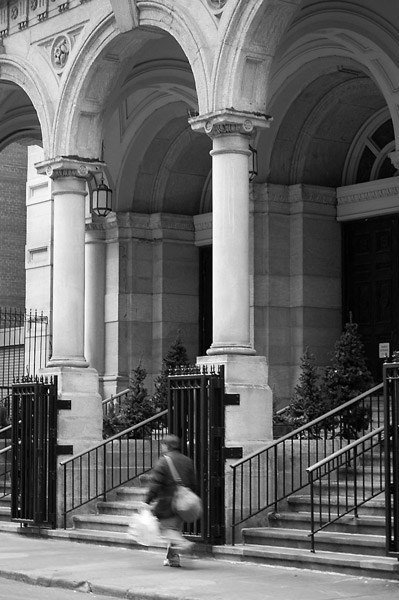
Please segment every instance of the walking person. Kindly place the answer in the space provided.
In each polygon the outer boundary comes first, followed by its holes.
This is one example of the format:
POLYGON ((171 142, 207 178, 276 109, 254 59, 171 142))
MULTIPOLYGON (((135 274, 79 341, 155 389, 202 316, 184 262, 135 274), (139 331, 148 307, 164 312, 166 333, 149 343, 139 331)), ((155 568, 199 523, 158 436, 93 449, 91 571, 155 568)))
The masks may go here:
POLYGON ((194 545, 182 536, 183 522, 181 518, 175 514, 172 508, 172 499, 176 488, 176 484, 170 468, 166 456, 170 458, 181 479, 183 484, 197 493, 198 486, 193 461, 181 453, 181 441, 176 435, 168 435, 162 440, 161 447, 162 455, 151 472, 149 480, 149 489, 145 501, 148 505, 154 502, 153 513, 159 520, 161 533, 168 541, 166 556, 163 565, 171 567, 180 567, 180 557, 177 549, 187 549, 194 545))

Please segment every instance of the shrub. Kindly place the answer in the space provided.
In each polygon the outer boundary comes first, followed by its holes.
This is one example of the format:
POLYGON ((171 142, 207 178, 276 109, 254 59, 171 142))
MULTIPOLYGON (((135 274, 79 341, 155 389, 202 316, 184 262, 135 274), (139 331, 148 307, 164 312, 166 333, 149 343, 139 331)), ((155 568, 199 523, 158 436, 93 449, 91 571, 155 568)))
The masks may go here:
POLYGON ((121 403, 120 408, 118 412, 114 412, 104 417, 103 424, 103 436, 107 438, 135 425, 155 415, 157 411, 153 401, 148 394, 144 384, 147 373, 142 366, 140 361, 137 367, 130 372, 129 379, 129 387, 128 392, 121 403))
MULTIPOLYGON (((284 414, 284 419, 297 428, 338 407, 373 387, 373 379, 367 366, 363 343, 360 338, 357 324, 350 322, 345 325, 345 329, 335 344, 332 356, 332 364, 326 367, 320 378, 314 363, 315 358, 307 347, 301 359, 301 373, 298 384, 295 388, 293 397, 284 414)), ((360 431, 366 429, 370 421, 370 408, 363 405, 357 405, 348 409, 341 421, 341 429, 336 432, 337 419, 332 417, 323 423, 323 429, 326 435, 338 435, 347 439, 355 439, 360 431)), ((316 436, 320 435, 320 427, 315 427, 310 434, 316 436)))
POLYGON ((183 365, 188 365, 189 363, 187 351, 183 344, 180 336, 180 332, 178 332, 177 337, 170 347, 162 361, 161 373, 154 379, 155 392, 153 396, 153 401, 157 411, 162 411, 166 409, 168 405, 167 391, 168 387, 168 372, 178 366, 183 365))

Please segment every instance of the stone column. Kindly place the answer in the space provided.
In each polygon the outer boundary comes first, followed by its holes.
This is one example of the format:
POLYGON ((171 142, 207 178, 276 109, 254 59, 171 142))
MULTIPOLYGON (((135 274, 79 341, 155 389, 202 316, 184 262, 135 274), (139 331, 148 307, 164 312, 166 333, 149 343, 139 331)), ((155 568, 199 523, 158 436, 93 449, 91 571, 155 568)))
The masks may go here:
MULTIPOLYGON (((89 366, 84 354, 85 274, 85 210, 86 180, 90 175, 90 171, 102 170, 102 163, 79 161, 62 157, 50 161, 46 161, 35 165, 39 173, 47 174, 52 180, 52 195, 54 199, 53 258, 53 282, 52 295, 53 317, 53 351, 52 356, 43 374, 58 377, 58 399, 70 401, 70 407, 59 411, 58 420, 57 444, 67 450, 68 454, 59 454, 58 458, 61 462, 101 441, 102 437, 102 409, 97 371, 89 366)), ((57 480, 57 521, 60 526, 63 509, 63 474, 60 470, 57 480)), ((66 492, 68 497, 71 493, 69 486, 66 492)), ((74 477, 79 478, 78 471, 74 477)))
POLYGON ((103 375, 105 368, 104 361, 105 311, 105 259, 106 251, 105 232, 101 225, 90 224, 86 232, 85 261, 85 268, 86 272, 85 281, 85 325, 84 346, 85 356, 90 366, 96 369, 99 375, 103 375))
POLYGON ((249 158, 251 154, 249 147, 250 138, 254 135, 255 126, 267 126, 267 118, 228 110, 222 112, 191 119, 190 122, 194 130, 202 130, 213 139, 212 159, 213 232, 213 342, 207 355, 232 354, 252 355, 256 352, 251 343, 250 328, 249 261, 249 158))
MULTIPOLYGON (((268 368, 265 356, 256 356, 251 342, 250 319, 250 287, 249 175, 249 142, 257 127, 266 127, 268 119, 264 116, 227 110, 190 119, 191 128, 206 132, 213 140, 212 158, 213 198, 213 342, 206 356, 196 358, 199 365, 224 366, 226 392, 239 395, 239 404, 225 407, 225 448, 241 449, 243 456, 264 446, 272 436, 272 393, 268 383, 268 368)), ((231 461, 226 461, 225 480, 226 508, 226 532, 228 528, 231 506, 231 461)))

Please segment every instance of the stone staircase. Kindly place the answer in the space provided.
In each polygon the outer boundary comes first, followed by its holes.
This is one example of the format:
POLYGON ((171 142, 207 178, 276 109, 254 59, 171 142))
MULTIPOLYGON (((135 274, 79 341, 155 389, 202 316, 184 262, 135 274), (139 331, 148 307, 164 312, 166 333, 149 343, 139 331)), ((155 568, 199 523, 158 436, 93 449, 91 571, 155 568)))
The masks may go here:
POLYGON ((129 525, 132 521, 132 517, 138 510, 146 495, 146 487, 140 485, 120 486, 116 491, 110 493, 107 501, 98 501, 96 505, 96 512, 85 514, 76 514, 72 517, 73 521, 73 529, 68 530, 68 537, 76 540, 89 542, 94 541, 109 545, 119 545, 136 547, 137 543, 133 539, 128 532, 129 525))
MULTIPOLYGON (((241 543, 234 545, 216 546, 206 551, 218 559, 230 560, 333 572, 361 576, 399 580, 399 560, 385 555, 385 498, 383 493, 359 507, 357 518, 352 514, 346 515, 325 529, 316 534, 315 552, 311 552, 310 527, 311 520, 309 491, 306 489, 289 497, 278 514, 269 513, 263 522, 265 526, 243 528, 241 543)), ((128 529, 132 516, 138 509, 145 496, 146 490, 146 476, 141 476, 135 484, 121 486, 108 495, 107 501, 97 501, 91 513, 83 506, 81 512, 73 515, 73 527, 69 529, 47 530, 46 535, 65 538, 81 542, 140 548, 130 535, 128 529)), ((0 530, 6 531, 9 526, 20 527, 10 523, 10 496, 0 500, 0 530)), ((380 478, 379 465, 364 463, 362 470, 366 475, 365 487, 371 486, 372 477, 380 478)), ((327 520, 327 510, 322 508, 323 519, 327 520)), ((320 483, 322 491, 326 481, 320 483)))
MULTIPOLYGON (((268 513, 266 527, 250 527, 242 529, 242 543, 235 545, 227 554, 224 549, 214 548, 214 552, 219 558, 234 557, 242 561, 263 563, 271 565, 310 569, 362 576, 399 580, 399 561, 395 558, 386 556, 385 519, 385 494, 383 493, 368 501, 358 509, 358 516, 350 512, 315 535, 315 552, 311 552, 311 497, 306 489, 300 493, 294 494, 287 499, 286 505, 280 513, 268 513)), ((364 464, 362 469, 366 474, 365 488, 371 488, 371 477, 380 477, 379 465, 364 464)), ((324 524, 329 520, 323 492, 321 505, 316 503, 316 512, 321 514, 324 524)), ((333 494, 332 514, 338 499, 333 494)), ((327 482, 321 481, 322 491, 327 482)), ((350 495, 353 484, 347 488, 350 495)))

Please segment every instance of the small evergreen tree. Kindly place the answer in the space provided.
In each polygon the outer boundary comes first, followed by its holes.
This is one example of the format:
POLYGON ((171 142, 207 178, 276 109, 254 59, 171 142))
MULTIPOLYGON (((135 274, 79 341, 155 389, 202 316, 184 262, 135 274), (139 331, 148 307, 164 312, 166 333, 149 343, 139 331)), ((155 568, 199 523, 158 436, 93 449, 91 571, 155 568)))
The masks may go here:
POLYGON ((316 366, 314 365, 315 357, 307 347, 301 358, 301 372, 298 385, 294 389, 293 397, 288 407, 286 414, 286 418, 295 428, 300 427, 318 417, 322 412, 322 405, 320 388, 319 383, 319 377, 316 366))
POLYGON ((180 332, 178 332, 175 340, 170 347, 162 361, 161 373, 154 379, 155 392, 153 396, 153 402, 157 411, 162 411, 166 409, 168 404, 167 391, 167 379, 169 370, 181 365, 188 365, 189 361, 186 349, 181 340, 180 332))
POLYGON ((103 426, 103 436, 107 438, 134 425, 138 424, 154 415, 156 411, 155 405, 148 394, 144 383, 147 373, 142 366, 140 361, 137 367, 130 372, 129 379, 129 389, 120 406, 119 412, 104 417, 103 426))
MULTIPOLYGON (((345 329, 335 344, 334 349, 332 364, 325 369, 321 388, 323 400, 323 411, 327 412, 345 403, 366 391, 373 386, 373 378, 367 366, 363 343, 360 338, 357 324, 350 322, 345 325, 345 329)), ((348 410, 348 414, 344 418, 345 426, 342 434, 349 439, 354 439, 358 431, 367 426, 370 417, 369 410, 362 405, 348 410)))

